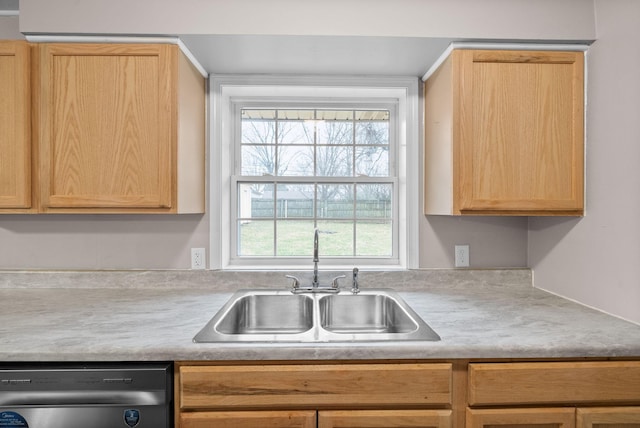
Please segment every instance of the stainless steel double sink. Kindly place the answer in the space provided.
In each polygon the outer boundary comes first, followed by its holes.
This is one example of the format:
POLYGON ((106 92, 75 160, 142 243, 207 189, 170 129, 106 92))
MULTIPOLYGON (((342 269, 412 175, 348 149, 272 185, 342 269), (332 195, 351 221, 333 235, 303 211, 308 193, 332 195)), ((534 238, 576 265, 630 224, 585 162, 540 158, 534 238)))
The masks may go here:
POLYGON ((395 341, 437 341, 441 339, 411 308, 396 292, 390 289, 365 289, 356 294, 345 292, 334 294, 323 294, 315 293, 293 294, 289 291, 277 290, 239 290, 229 300, 194 338, 194 342, 280 342, 285 343, 330 342, 395 341))

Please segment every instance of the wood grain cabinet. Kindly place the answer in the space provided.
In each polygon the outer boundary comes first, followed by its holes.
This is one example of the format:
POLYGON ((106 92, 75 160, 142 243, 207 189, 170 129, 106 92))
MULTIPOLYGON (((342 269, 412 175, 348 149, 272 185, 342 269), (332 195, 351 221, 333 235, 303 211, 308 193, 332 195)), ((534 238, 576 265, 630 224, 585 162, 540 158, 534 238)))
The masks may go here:
POLYGON ((640 361, 470 362, 466 360, 453 360, 449 362, 361 362, 272 363, 264 364, 176 362, 176 428, 232 427, 243 428, 271 427, 289 428, 533 428, 640 428, 640 361))
POLYGON ((554 428, 589 428, 593 427, 608 428, 640 428, 640 361, 597 362, 487 363, 469 364, 468 404, 466 424, 467 428, 501 427, 506 428, 538 426, 554 428))
POLYGON ((575 52, 454 49, 445 61, 425 82, 425 213, 445 215, 582 215, 584 210, 584 52, 575 52))
POLYGON ((0 212, 30 212, 33 208, 31 185, 32 165, 31 115, 30 50, 28 43, 23 41, 0 41, 0 212))
POLYGON ((320 411, 318 417, 318 428, 360 428, 364 427, 371 428, 450 428, 452 424, 451 410, 380 410, 350 411, 346 411, 320 411))
POLYGON ((179 427, 184 428, 297 428, 317 428, 316 411, 238 411, 226 412, 222 411, 214 412, 200 412, 186 413, 181 415, 179 427))
POLYGON ((452 412, 452 366, 448 363, 421 364, 417 363, 391 364, 321 364, 317 365, 295 364, 251 365, 179 365, 177 385, 177 425, 181 428, 194 428, 215 426, 244 428, 263 427, 316 427, 324 428, 377 427, 392 427, 451 428, 452 412))
POLYGON ((523 428, 538 427, 561 428, 640 428, 640 407, 598 407, 594 408, 530 408, 508 409, 467 409, 466 428, 481 428, 492 427, 513 428, 518 427, 523 428))
POLYGON ((152 44, 100 44, 44 43, 37 45, 36 65, 36 108, 35 127, 38 139, 40 172, 39 185, 42 212, 90 213, 95 212, 118 213, 204 213, 204 164, 205 94, 204 79, 183 56, 176 45, 152 44))
POLYGON ((519 409, 467 409, 466 428, 571 428, 575 428, 575 409, 571 408, 523 408, 519 409))
POLYGON ((640 407, 599 407, 595 408, 581 408, 577 409, 577 428, 640 428, 640 407))

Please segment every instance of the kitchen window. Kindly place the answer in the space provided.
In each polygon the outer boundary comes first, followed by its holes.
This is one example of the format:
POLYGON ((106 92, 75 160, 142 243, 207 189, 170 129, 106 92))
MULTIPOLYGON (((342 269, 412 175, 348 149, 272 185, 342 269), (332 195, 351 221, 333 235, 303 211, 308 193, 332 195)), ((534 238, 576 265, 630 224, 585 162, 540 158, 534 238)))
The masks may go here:
POLYGON ((260 268, 310 268, 312 263, 314 229, 318 228, 320 239, 320 267, 337 269, 357 266, 375 268, 410 267, 407 256, 410 245, 408 237, 407 200, 407 188, 417 186, 407 186, 407 173, 416 168, 407 166, 407 134, 417 139, 417 133, 407 132, 408 91, 405 85, 398 88, 363 86, 360 79, 357 85, 334 86, 335 79, 324 79, 319 85, 308 85, 311 78, 284 79, 280 85, 270 79, 257 85, 248 78, 214 76, 212 80, 213 128, 211 158, 211 219, 212 267, 225 269, 260 268))

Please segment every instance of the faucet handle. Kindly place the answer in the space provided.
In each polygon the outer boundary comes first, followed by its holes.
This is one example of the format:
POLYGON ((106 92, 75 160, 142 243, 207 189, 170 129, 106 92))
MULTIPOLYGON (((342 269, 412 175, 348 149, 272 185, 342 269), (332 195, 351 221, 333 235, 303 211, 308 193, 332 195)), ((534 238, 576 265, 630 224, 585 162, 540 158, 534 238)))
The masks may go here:
POLYGON ((292 284, 291 287, 293 292, 294 292, 300 288, 300 282, 298 278, 292 275, 285 275, 285 277, 290 279, 292 280, 292 284))
POLYGON ((331 287, 335 289, 339 289, 339 285, 338 280, 347 277, 344 275, 340 275, 333 278, 331 283, 331 287))

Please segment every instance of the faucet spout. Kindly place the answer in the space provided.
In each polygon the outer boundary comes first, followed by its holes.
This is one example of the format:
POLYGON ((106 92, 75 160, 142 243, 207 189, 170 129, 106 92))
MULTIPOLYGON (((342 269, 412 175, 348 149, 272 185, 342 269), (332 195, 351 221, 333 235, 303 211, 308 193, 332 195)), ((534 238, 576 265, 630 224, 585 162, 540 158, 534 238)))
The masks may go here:
POLYGON ((313 254, 313 261, 314 265, 313 274, 312 287, 316 289, 319 285, 318 271, 319 253, 319 229, 316 227, 314 230, 313 254))
MULTIPOLYGON (((314 230, 313 257, 313 261, 314 265, 313 270, 313 277, 311 286, 304 287, 300 287, 300 282, 296 277, 289 275, 285 276, 293 281, 292 285, 291 292, 295 294, 300 293, 339 293, 340 291, 338 280, 345 277, 345 275, 340 275, 333 278, 330 286, 320 286, 319 281, 318 269, 319 257, 319 230, 316 226, 314 230)), ((354 279, 357 275, 357 269, 354 269, 354 279)))

